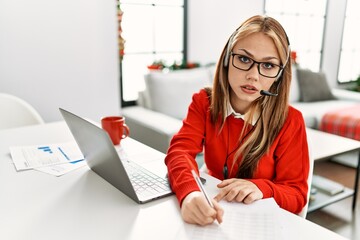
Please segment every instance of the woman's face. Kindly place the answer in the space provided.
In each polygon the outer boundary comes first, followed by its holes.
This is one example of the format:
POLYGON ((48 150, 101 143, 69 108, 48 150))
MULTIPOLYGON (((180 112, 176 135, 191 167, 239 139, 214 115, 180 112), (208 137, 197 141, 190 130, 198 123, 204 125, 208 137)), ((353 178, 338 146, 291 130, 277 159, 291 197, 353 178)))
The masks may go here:
POLYGON ((238 41, 231 52, 238 55, 232 55, 230 58, 228 73, 229 84, 231 88, 230 97, 231 104, 235 111, 244 114, 248 109, 251 103, 259 97, 260 97, 260 90, 268 90, 277 78, 272 78, 263 76, 258 72, 259 67, 262 74, 267 76, 272 75, 279 70, 281 63, 277 49, 272 39, 263 33, 259 32, 260 33, 254 33, 238 41), (253 61, 261 62, 260 66, 256 63, 247 71, 236 68, 235 66, 239 67, 243 69, 249 67, 253 61))

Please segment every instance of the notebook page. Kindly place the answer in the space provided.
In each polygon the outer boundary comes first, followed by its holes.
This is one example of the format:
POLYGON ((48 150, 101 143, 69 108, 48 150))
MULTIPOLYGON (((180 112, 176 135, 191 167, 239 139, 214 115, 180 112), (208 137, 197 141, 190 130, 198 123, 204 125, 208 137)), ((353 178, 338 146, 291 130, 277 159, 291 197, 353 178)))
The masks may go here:
POLYGON ((220 203, 224 210, 224 216, 222 224, 214 223, 204 227, 196 225, 188 225, 186 231, 189 239, 209 240, 216 239, 249 239, 253 240, 260 239, 273 239, 275 240, 282 239, 281 234, 281 224, 279 218, 277 216, 279 207, 272 198, 266 199, 260 200, 248 205, 241 203, 232 203, 221 201, 220 203))

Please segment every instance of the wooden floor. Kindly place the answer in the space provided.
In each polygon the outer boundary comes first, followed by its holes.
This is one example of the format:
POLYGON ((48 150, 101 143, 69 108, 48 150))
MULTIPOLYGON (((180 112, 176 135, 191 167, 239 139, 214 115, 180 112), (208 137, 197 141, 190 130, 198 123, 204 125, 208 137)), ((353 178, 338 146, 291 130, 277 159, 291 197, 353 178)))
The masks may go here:
MULTIPOLYGON (((349 239, 356 240, 360 240, 360 195, 358 192, 356 207, 355 211, 352 211, 352 205, 353 197, 345 199, 321 209, 307 214, 307 219, 326 228, 339 234, 349 239)), ((344 185, 349 188, 353 188, 355 179, 355 175, 356 169, 344 166, 335 162, 327 161, 321 161, 319 162, 315 162, 314 173, 336 181, 344 185)))

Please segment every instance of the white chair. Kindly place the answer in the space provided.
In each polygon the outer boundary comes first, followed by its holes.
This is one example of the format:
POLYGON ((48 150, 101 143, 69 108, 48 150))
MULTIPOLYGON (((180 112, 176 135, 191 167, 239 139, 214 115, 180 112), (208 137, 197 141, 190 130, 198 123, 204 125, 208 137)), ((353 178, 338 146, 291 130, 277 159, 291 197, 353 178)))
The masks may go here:
POLYGON ((0 120, 0 130, 5 129, 12 128, 29 125, 42 124, 44 123, 44 121, 37 111, 28 103, 22 99, 12 95, 4 93, 0 93, 0 111, 1 115, 0 120))
POLYGON ((303 218, 306 218, 307 213, 310 199, 311 189, 313 175, 314 161, 312 151, 312 145, 310 140, 308 139, 309 157, 309 173, 307 181, 308 185, 307 203, 306 204, 303 208, 301 212, 298 215, 303 218))

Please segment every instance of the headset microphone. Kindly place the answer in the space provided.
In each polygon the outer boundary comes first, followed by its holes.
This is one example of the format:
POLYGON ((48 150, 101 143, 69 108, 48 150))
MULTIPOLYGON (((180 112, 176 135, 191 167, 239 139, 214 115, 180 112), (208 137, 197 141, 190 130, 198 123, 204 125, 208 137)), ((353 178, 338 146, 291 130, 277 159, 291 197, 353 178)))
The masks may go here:
POLYGON ((276 93, 272 93, 265 90, 261 90, 260 93, 261 95, 266 96, 270 96, 275 97, 279 95, 276 93))

